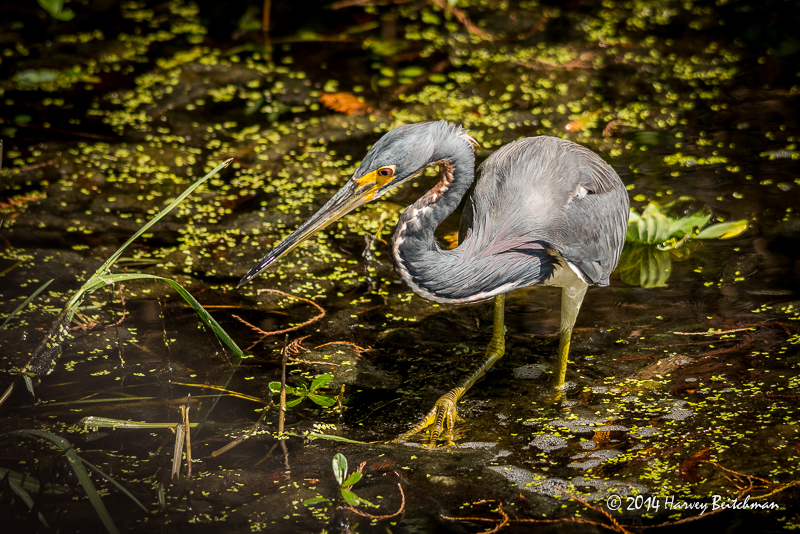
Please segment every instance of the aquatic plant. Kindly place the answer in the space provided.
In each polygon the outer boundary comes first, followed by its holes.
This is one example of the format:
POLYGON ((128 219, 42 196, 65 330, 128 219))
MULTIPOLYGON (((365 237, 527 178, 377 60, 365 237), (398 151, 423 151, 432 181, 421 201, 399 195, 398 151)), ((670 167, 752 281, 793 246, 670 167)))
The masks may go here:
MULTIPOLYGON (((286 407, 292 407, 297 405, 307 398, 318 405, 325 407, 333 406, 338 401, 334 398, 320 393, 319 390, 325 387, 325 385, 333 379, 333 375, 329 374, 325 374, 315 377, 309 386, 302 384, 296 387, 286 386, 286 393, 299 397, 286 402, 286 407)), ((269 388, 271 393, 280 393, 282 383, 275 381, 269 383, 269 388)))
POLYGON ((748 227, 748 221, 743 219, 708 224, 712 217, 710 213, 698 212, 675 219, 665 214, 657 203, 651 201, 640 214, 631 208, 627 229, 626 244, 621 256, 619 270, 622 281, 629 285, 647 288, 664 287, 672 271, 672 259, 670 251, 675 251, 691 240, 729 239, 741 235, 748 227))
MULTIPOLYGON (((332 462, 332 466, 336 480, 339 485, 339 493, 344 502, 354 507, 361 506, 376 507, 378 506, 356 495, 350 488, 362 479, 363 474, 359 471, 354 472, 348 476, 348 463, 346 457, 340 453, 336 453, 333 458, 332 462)), ((315 497, 303 501, 304 505, 309 506, 322 503, 330 503, 332 500, 324 497, 315 497)))
MULTIPOLYGON (((129 245, 177 206, 199 186, 231 163, 232 158, 218 165, 202 178, 194 183, 138 231, 100 266, 97 270, 68 301, 42 341, 34 351, 27 365, 22 369, 21 373, 28 389, 34 397, 33 380, 50 373, 61 353, 61 347, 69 332, 69 326, 84 299, 97 290, 108 285, 126 281, 141 279, 161 280, 172 286, 197 314, 221 339, 236 355, 233 365, 237 364, 244 354, 238 346, 196 299, 174 280, 154 275, 139 273, 128 273, 114 274, 109 271, 129 245)), ((12 383, 0 399, 0 403, 6 400, 13 391, 16 384, 12 383)))
POLYGON ((630 242, 638 244, 657 245, 660 250, 667 250, 678 247, 690 239, 727 239, 735 237, 743 233, 748 227, 747 219, 728 221, 708 225, 712 214, 700 212, 678 218, 670 217, 663 213, 659 205, 651 201, 639 215, 633 207, 630 212, 626 238, 630 242))
MULTIPOLYGON (((126 489, 91 463, 79 456, 70 442, 62 437, 39 430, 29 429, 11 432, 6 435, 15 438, 21 438, 42 439, 50 441, 59 448, 67 460, 69 465, 90 501, 98 516, 108 532, 114 534, 119 532, 84 466, 86 465, 111 483, 126 495, 143 510, 148 511, 141 502, 126 489)), ((26 490, 24 484, 15 483, 9 471, 6 475, 10 486, 16 495, 20 497, 30 509, 34 509, 34 502, 26 490)), ((59 493, 58 487, 47 487, 45 493, 59 493)), ((38 517, 45 527, 49 526, 40 512, 38 517)), ((38 483, 32 486, 29 482, 27 487, 38 491, 40 487, 38 483)))

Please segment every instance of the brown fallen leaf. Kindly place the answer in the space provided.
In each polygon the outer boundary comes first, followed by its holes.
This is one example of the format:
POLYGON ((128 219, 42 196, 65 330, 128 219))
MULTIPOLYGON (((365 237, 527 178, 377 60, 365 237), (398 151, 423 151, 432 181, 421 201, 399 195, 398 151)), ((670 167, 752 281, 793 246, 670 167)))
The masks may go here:
POLYGON ((351 93, 341 92, 343 93, 323 93, 319 98, 322 105, 329 109, 342 113, 350 115, 362 115, 371 113, 375 110, 361 98, 351 93))

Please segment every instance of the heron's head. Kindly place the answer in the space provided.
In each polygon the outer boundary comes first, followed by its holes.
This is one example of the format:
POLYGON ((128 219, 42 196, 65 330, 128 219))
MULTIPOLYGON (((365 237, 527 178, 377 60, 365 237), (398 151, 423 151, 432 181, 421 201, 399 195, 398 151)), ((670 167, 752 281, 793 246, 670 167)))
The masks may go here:
POLYGON ((393 129, 377 141, 368 152, 351 178, 323 207, 289 236, 277 245, 258 262, 240 281, 240 286, 254 277, 262 270, 288 253, 313 234, 357 208, 384 195, 421 172, 424 168, 441 160, 444 156, 454 154, 453 147, 471 151, 470 142, 475 143, 460 127, 440 121, 404 125, 393 129))

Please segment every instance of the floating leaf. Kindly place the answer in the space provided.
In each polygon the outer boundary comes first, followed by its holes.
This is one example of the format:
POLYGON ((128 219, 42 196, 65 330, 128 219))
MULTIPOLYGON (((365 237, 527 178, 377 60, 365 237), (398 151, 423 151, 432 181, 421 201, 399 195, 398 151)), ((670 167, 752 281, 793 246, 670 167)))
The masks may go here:
POLYGON ((59 75, 59 71, 51 69, 28 69, 16 73, 13 77, 14 81, 22 88, 32 88, 44 83, 56 81, 59 75))
POLYGON ((409 66, 399 70, 398 73, 399 76, 413 78, 419 77, 425 73, 425 69, 420 66, 409 66))
POLYGON ((303 503, 306 506, 311 506, 322 503, 329 503, 330 499, 323 497, 315 497, 304 500, 303 503))
POLYGON ((691 233, 696 228, 702 228, 707 224, 711 217, 710 213, 705 213, 699 212, 694 214, 676 219, 670 218, 669 236, 681 237, 686 234, 691 233))
POLYGON ((726 239, 735 237, 743 233, 748 227, 748 222, 744 219, 731 221, 714 224, 704 229, 697 235, 697 239, 715 239, 713 238, 726 239))

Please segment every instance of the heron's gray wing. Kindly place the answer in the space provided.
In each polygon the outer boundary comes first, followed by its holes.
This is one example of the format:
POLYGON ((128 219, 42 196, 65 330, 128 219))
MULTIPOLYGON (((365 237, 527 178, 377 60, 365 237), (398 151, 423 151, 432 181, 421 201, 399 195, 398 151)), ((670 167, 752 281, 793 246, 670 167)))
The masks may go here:
MULTIPOLYGON (((478 182, 472 197, 475 208, 473 228, 488 228, 495 232, 507 223, 515 229, 510 234, 526 236, 528 240, 546 243, 577 269, 586 282, 603 286, 608 284, 609 276, 616 266, 624 240, 628 214, 628 196, 623 184, 613 169, 592 151, 575 143, 557 138, 543 136, 518 140, 493 153, 482 165, 482 177, 478 182)), ((486 243, 497 239, 495 235, 487 238, 486 243)))
POLYGON ((612 168, 591 152, 585 150, 594 157, 586 159, 588 164, 577 168, 575 180, 579 194, 574 195, 565 206, 562 215, 560 243, 552 243, 565 259, 576 267, 588 282, 601 286, 609 285, 609 275, 615 270, 624 241, 629 209, 628 195, 621 181, 612 168))

